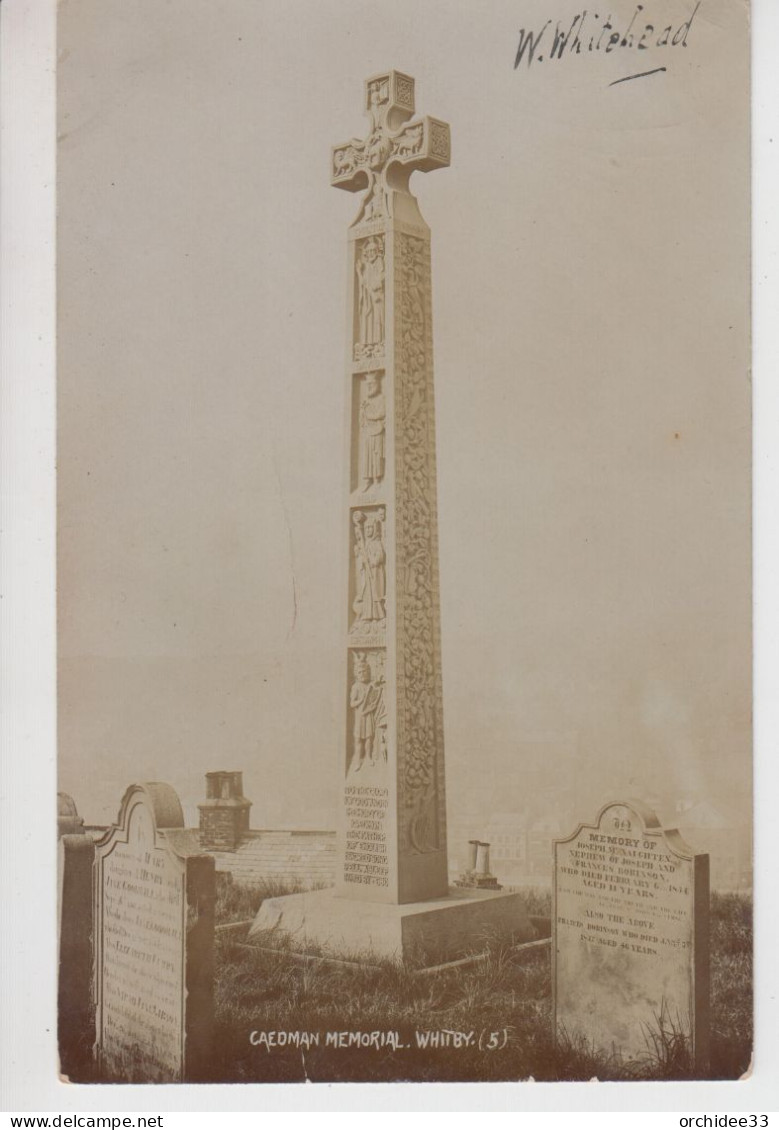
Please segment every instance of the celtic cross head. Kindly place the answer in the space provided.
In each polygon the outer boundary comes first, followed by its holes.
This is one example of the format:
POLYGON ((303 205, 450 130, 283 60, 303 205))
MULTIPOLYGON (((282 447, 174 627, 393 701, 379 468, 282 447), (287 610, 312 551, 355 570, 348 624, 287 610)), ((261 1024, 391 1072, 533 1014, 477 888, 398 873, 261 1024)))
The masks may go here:
POLYGON ((408 186, 411 173, 416 170, 425 172, 447 167, 450 162, 450 131, 447 123, 428 116, 409 122, 415 111, 413 78, 394 70, 368 79, 365 84, 365 111, 369 121, 369 132, 364 140, 355 139, 332 148, 331 185, 353 192, 366 190, 356 222, 394 216, 397 194, 411 198, 408 186))

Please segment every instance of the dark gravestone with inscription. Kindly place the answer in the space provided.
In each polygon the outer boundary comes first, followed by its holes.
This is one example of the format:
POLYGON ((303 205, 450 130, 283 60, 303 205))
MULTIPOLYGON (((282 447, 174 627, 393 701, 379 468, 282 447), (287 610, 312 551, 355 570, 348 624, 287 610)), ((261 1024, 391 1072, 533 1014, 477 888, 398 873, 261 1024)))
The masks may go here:
POLYGON ((709 1026, 709 894, 708 855, 696 854, 675 830, 663 830, 655 812, 638 800, 606 804, 594 825, 583 825, 569 838, 554 842, 553 981, 555 1029, 558 1040, 584 1038, 594 1049, 618 1062, 651 1067, 684 1047, 696 1072, 705 1074, 708 1064, 709 1026))
POLYGON ((203 1079, 207 1068, 213 1022, 213 948, 215 882, 213 858, 200 852, 196 833, 186 832, 180 802, 174 790, 164 783, 132 785, 123 796, 117 824, 96 844, 94 876, 96 1047, 99 1073, 103 1079, 138 1082, 173 1082, 203 1079))

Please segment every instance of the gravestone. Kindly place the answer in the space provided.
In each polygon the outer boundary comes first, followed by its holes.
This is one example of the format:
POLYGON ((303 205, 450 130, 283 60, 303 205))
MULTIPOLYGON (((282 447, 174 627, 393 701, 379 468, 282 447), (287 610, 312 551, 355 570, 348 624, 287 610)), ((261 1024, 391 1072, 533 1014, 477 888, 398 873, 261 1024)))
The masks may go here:
POLYGON ((655 1064, 678 1045, 678 1034, 683 1034, 697 1072, 707 1071, 709 1044, 709 894, 708 855, 695 853, 675 830, 663 830, 655 813, 639 800, 606 804, 593 825, 581 825, 571 837, 554 842, 553 991, 556 1038, 561 1039, 582 1037, 597 1051, 622 1063, 655 1064))
POLYGON ((213 858, 200 852, 196 833, 186 831, 180 801, 169 784, 151 783, 131 786, 123 797, 117 822, 95 846, 94 880, 96 1047, 99 1072, 103 1078, 136 1082, 173 1082, 202 1079, 206 1071, 213 1020, 213 952, 215 879, 213 858))
POLYGON ((93 838, 84 834, 62 834, 58 842, 58 1039, 61 1073, 73 1081, 83 1081, 92 1077, 92 1053, 94 1041, 94 1015, 92 993, 93 897, 93 865, 95 850, 93 838))
POLYGON ((279 928, 302 942, 357 953, 368 950, 396 958, 412 950, 453 954, 476 946, 478 937, 492 931, 524 940, 534 935, 518 896, 488 889, 450 892, 448 879, 439 593, 430 231, 409 188, 410 174, 444 168, 450 163, 450 132, 447 123, 428 116, 415 119, 415 81, 394 69, 366 80, 364 92, 368 136, 338 145, 332 150, 331 185, 352 192, 364 192, 347 236, 346 489, 341 523, 344 570, 342 633, 335 653, 342 672, 338 771, 339 849, 335 898, 313 895, 265 900, 250 933, 279 928))
POLYGON ((58 813, 57 818, 58 838, 70 834, 81 834, 84 830, 84 820, 79 816, 75 802, 69 794, 59 791, 57 795, 58 813))

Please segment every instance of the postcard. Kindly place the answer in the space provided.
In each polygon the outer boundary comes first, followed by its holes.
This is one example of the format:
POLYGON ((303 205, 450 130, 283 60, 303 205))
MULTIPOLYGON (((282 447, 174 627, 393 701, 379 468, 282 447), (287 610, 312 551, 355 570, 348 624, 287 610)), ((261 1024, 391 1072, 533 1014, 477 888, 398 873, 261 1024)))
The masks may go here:
POLYGON ((250 1083, 739 1080, 752 1060, 751 423, 749 14, 732 0, 630 0, 596 8, 565 0, 364 3, 302 0, 63 0, 57 18, 58 970, 60 1078, 75 1083, 250 1083))

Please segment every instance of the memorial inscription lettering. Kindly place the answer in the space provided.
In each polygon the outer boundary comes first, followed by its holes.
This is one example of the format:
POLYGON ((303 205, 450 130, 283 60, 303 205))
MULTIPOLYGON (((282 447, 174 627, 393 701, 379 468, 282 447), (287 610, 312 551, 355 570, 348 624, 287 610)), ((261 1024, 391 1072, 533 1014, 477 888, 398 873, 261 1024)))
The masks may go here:
POLYGON ((198 1058, 210 1014, 208 977, 210 972, 209 924, 213 930, 213 859, 176 850, 174 836, 183 826, 183 815, 175 792, 167 785, 132 786, 123 797, 118 822, 96 846, 94 910, 96 928, 95 981, 97 1050, 100 1068, 107 1077, 150 1082, 178 1081, 198 1075, 198 1058), (197 964, 196 977, 190 969, 190 961, 197 964))
POLYGON ((142 1037, 149 1042, 148 1055, 161 1070, 175 1075, 179 1070, 183 1033, 184 963, 183 959, 184 919, 183 865, 166 850, 154 847, 152 822, 149 813, 139 805, 131 816, 128 844, 117 844, 103 862, 102 917, 103 940, 102 949, 104 994, 102 1000, 102 1034, 104 1058, 117 1059, 132 1056, 142 1037))
POLYGON ((640 1061, 653 1055, 654 1039, 666 1031, 683 1032, 700 1067, 706 1060, 708 1044, 708 856, 693 853, 676 831, 664 831, 653 811, 637 801, 606 805, 594 826, 583 825, 571 838, 555 842, 554 905, 554 986, 557 1037, 582 1035, 601 1051, 624 1060, 640 1061))
POLYGON ((389 789, 377 787, 351 785, 345 788, 345 806, 347 817, 344 870, 344 882, 352 884, 362 884, 384 887, 389 885, 388 829, 389 789))

